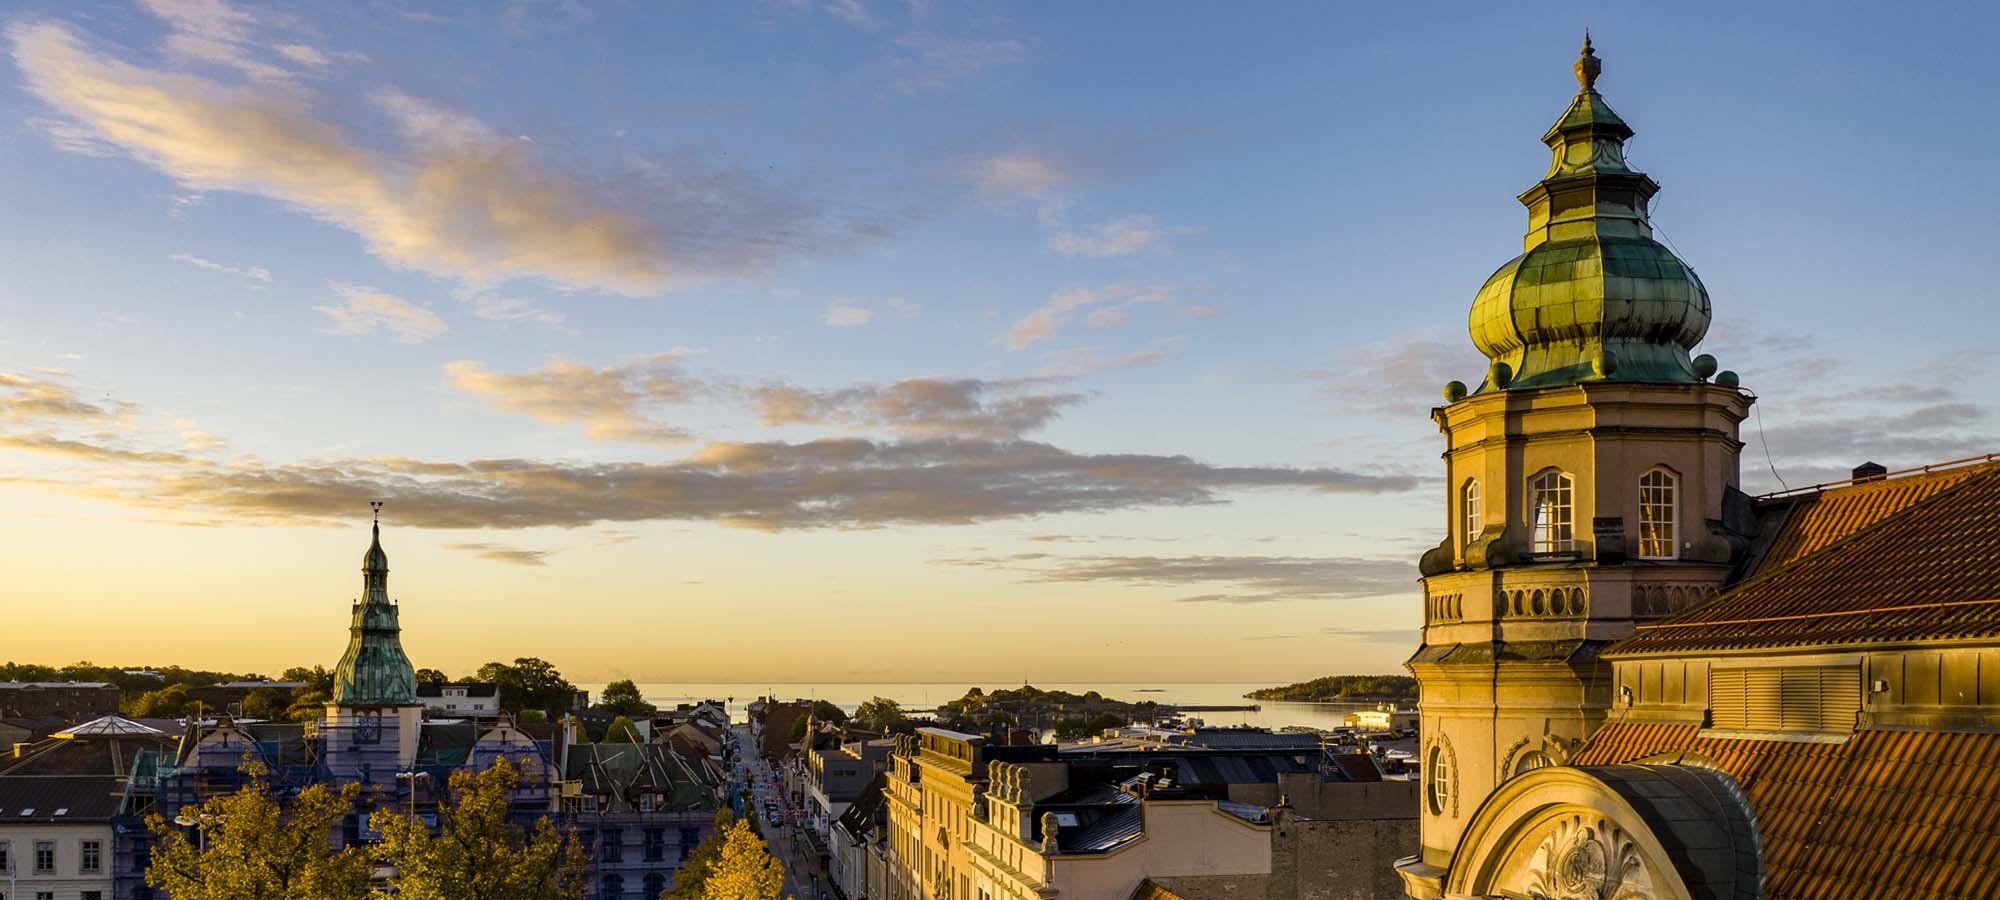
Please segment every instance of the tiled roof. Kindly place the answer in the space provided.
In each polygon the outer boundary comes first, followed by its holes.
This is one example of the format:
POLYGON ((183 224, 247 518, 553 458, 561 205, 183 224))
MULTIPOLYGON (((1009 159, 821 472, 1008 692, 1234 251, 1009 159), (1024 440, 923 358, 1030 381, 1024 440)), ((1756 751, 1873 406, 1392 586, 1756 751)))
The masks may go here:
POLYGON ((1761 502, 1759 514, 1780 524, 1781 530, 1758 560, 1756 572, 1768 572, 1810 554, 1981 472, 1993 470, 1994 466, 1985 464, 1863 483, 1795 497, 1761 502))
POLYGON ((1572 762, 1580 766, 1616 764, 1669 753, 1684 754, 1691 765, 1711 764, 1734 777, 1754 811, 1763 844, 1764 896, 1784 900, 1856 900, 1891 897, 1907 900, 2000 897, 2000 734, 1972 733, 1860 731, 1843 744, 1701 738, 1696 725, 1612 724, 1601 730, 1572 762))
POLYGON ((1142 880, 1128 900, 1185 900, 1181 896, 1155 882, 1151 878, 1142 880))
POLYGON ((1607 649, 1606 656, 1679 653, 2000 637, 2000 467, 1984 466, 1946 487, 1786 565, 1770 568, 1705 604, 1662 622, 1638 626, 1637 634, 1607 649))

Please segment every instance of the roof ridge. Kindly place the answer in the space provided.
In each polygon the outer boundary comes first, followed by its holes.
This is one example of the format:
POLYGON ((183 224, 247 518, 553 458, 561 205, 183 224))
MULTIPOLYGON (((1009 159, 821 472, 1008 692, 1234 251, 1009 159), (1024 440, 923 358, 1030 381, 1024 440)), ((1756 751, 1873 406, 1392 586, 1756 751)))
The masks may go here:
MULTIPOLYGON (((1708 601, 1660 621, 1635 625, 1635 630, 1640 632, 1667 627, 1680 627, 1684 624, 1716 624, 1683 622, 1711 608, 1724 599, 1741 593, 1791 571, 1805 564, 1831 554, 1892 524, 1899 524, 1906 517, 1982 482, 2000 478, 2000 466, 1984 472, 1971 475, 1956 483, 1942 488, 1930 496, 1923 498, 1812 551, 1787 561, 1770 571, 1762 572, 1729 587, 1708 601)), ((1622 638, 1606 649, 1612 651, 1627 641, 1622 638)))

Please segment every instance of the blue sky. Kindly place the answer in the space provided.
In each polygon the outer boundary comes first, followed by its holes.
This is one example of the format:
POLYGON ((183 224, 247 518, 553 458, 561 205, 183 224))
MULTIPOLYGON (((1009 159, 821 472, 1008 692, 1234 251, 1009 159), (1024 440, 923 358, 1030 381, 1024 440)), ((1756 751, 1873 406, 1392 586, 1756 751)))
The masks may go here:
POLYGON ((1705 346, 1761 396, 1743 466, 1750 490, 1795 484, 1833 477, 1867 457, 1900 467, 1995 449, 1991 401, 1974 386, 1992 378, 1994 13, 1975 6, 1624 6, 1571 18, 1493 5, 936 4, 891 2, 367 4, 341 9, 153 0, 14 6, 0 91, 0 329, 6 528, 21 557, 29 658, 154 660, 269 669, 336 656, 368 499, 383 495, 413 656, 444 669, 536 653, 585 678, 711 679, 742 674, 736 645, 683 638, 755 624, 768 678, 1282 678, 1394 669, 1415 642, 1414 557, 1438 527, 1437 434, 1425 415, 1443 381, 1481 371, 1463 326, 1474 289, 1520 248, 1523 191, 1547 166, 1538 138, 1576 89, 1568 68, 1587 24, 1606 63, 1600 89, 1638 133, 1629 156, 1662 184, 1654 225, 1710 287, 1717 321, 1705 346), (911 649, 903 628, 955 620, 990 623, 960 645, 911 649), (1192 635, 1211 648, 1195 660, 1150 651, 1192 635), (168 608, 153 629, 102 626, 168 608))

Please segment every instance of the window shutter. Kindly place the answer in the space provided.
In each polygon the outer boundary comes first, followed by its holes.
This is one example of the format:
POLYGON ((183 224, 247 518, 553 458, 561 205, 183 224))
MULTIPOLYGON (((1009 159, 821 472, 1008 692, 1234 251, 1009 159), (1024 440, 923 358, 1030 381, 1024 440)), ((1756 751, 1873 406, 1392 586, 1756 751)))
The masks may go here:
POLYGON ((1817 732, 1844 732, 1853 729, 1861 703, 1859 671, 1855 666, 1806 667, 1718 668, 1710 672, 1711 725, 1718 730, 1817 732))

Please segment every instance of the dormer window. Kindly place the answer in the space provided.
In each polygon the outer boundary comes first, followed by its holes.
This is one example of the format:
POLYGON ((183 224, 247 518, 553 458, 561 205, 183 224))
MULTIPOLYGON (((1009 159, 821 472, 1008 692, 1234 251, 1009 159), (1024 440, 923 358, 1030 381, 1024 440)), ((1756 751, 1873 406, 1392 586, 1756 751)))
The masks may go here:
POLYGON ((1643 559, 1668 560, 1677 558, 1677 522, 1676 517, 1677 479, 1674 474, 1662 468, 1654 468, 1643 474, 1639 482, 1639 556, 1643 559))
POLYGON ((1479 536, 1483 529, 1482 519, 1483 513, 1480 483, 1476 479, 1466 481, 1462 489, 1461 500, 1464 528, 1464 547, 1469 549, 1479 536))
POLYGON ((1529 482, 1529 528, 1534 553, 1569 553, 1575 549, 1573 523, 1573 483, 1571 477, 1559 470, 1549 470, 1535 476, 1529 482))

